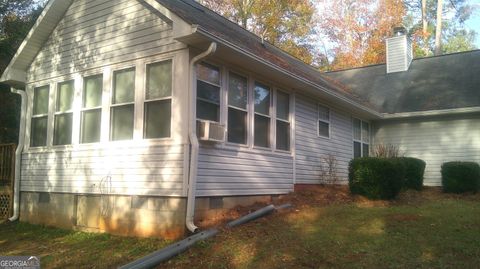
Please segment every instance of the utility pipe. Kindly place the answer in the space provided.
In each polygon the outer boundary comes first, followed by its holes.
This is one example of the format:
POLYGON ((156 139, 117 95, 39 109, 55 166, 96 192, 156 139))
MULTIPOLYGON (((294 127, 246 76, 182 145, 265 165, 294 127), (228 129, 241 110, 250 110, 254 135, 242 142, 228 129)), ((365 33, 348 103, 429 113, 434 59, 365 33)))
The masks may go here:
POLYGON ((21 160, 21 156, 24 145, 25 135, 26 108, 27 95, 25 91, 11 88, 11 92, 17 94, 21 95, 21 111, 19 131, 19 139, 15 154, 15 164, 14 187, 14 197, 13 201, 14 203, 13 212, 13 216, 9 217, 9 221, 16 221, 19 217, 19 211, 20 203, 19 199, 20 195, 20 182, 21 160))
POLYGON ((196 183, 198 160, 199 142, 196 133, 196 100, 197 92, 196 87, 195 64, 199 61, 215 53, 217 46, 216 42, 212 42, 207 50, 191 59, 189 69, 190 84, 189 97, 190 104, 189 105, 189 138, 191 146, 191 152, 189 170, 189 178, 187 200, 186 225, 189 231, 193 233, 197 231, 198 227, 194 223, 195 200, 196 192, 196 183))

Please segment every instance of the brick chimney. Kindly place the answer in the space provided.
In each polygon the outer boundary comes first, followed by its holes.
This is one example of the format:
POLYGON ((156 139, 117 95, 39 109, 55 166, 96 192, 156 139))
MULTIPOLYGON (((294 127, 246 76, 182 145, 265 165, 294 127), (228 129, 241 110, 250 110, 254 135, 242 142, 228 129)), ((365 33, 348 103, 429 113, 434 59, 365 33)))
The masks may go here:
POLYGON ((413 58, 413 53, 412 44, 410 38, 408 37, 406 29, 403 27, 395 27, 393 30, 393 36, 386 39, 386 54, 387 68, 386 72, 389 73, 407 71, 410 65, 413 58))

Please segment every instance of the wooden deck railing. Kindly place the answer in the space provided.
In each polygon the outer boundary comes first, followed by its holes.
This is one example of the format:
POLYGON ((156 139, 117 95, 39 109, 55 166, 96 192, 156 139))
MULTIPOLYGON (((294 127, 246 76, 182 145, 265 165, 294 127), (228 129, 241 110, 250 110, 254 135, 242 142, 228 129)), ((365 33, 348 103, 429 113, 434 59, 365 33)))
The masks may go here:
POLYGON ((11 215, 13 195, 13 188, 15 169, 15 156, 16 144, 4 144, 0 146, 0 221, 6 219, 11 215))

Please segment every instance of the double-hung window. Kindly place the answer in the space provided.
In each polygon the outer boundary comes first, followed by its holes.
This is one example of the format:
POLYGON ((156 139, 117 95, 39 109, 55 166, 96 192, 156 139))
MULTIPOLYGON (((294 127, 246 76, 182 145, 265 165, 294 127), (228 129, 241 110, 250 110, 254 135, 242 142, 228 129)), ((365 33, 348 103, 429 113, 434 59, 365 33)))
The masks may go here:
POLYGON ((134 121, 135 81, 135 68, 131 68, 114 72, 113 77, 113 89, 111 109, 110 136, 110 140, 114 141, 117 140, 128 140, 133 138, 134 121))
POLYGON ((163 138, 170 137, 171 129, 172 77, 172 60, 147 65, 146 70, 147 75, 144 110, 144 138, 163 138))
POLYGON ((353 120, 353 137, 354 143, 353 141, 354 151, 354 158, 361 157, 368 157, 369 155, 370 132, 370 127, 368 123, 355 118, 353 120))
POLYGON ((318 107, 318 136, 323 137, 329 138, 330 136, 330 109, 327 107, 319 104, 318 107))
POLYGON ((53 145, 66 145, 72 143, 72 126, 73 114, 72 107, 73 109, 74 87, 74 81, 61 82, 57 85, 56 102, 56 106, 54 120, 54 128, 53 145))
POLYGON ((247 144, 247 118, 248 114, 247 110, 248 94, 248 87, 247 78, 241 76, 234 73, 229 73, 228 94, 228 142, 240 144, 247 144))
POLYGON ((270 131, 271 113, 270 109, 271 99, 271 89, 267 86, 263 84, 256 82, 253 93, 254 93, 254 146, 263 147, 267 148, 270 147, 270 131))
POLYGON ((220 72, 219 68, 209 64, 205 63, 201 63, 197 65, 197 119, 208 120, 218 122, 220 121, 220 72))
POLYGON ((46 146, 47 136, 48 115, 49 99, 49 86, 34 88, 33 107, 31 123, 31 130, 30 143, 31 147, 46 146))
POLYGON ((103 81, 103 75, 96 75, 94 76, 87 77, 84 79, 81 117, 80 140, 81 143, 92 143, 100 141, 101 121, 102 103, 103 81))
POLYGON ((280 150, 284 150, 286 151, 290 150, 290 124, 289 111, 290 111, 289 107, 290 101, 289 94, 285 93, 281 91, 277 91, 276 100, 276 149, 280 150))

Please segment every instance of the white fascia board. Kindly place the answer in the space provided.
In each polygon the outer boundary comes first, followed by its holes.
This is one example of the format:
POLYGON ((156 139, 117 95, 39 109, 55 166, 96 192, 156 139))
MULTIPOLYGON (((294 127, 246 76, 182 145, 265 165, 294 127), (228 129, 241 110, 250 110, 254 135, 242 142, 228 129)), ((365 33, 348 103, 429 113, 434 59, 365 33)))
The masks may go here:
POLYGON ((23 84, 26 82, 26 71, 24 70, 19 70, 11 67, 6 69, 0 78, 0 82, 2 82, 11 85, 16 84, 14 85, 23 84))
POLYGON ((414 112, 392 113, 384 113, 383 115, 383 119, 399 119, 404 118, 425 117, 432 116, 451 115, 460 114, 475 113, 480 112, 480 107, 467 107, 465 108, 446 109, 440 110, 436 110, 422 111, 414 112))

